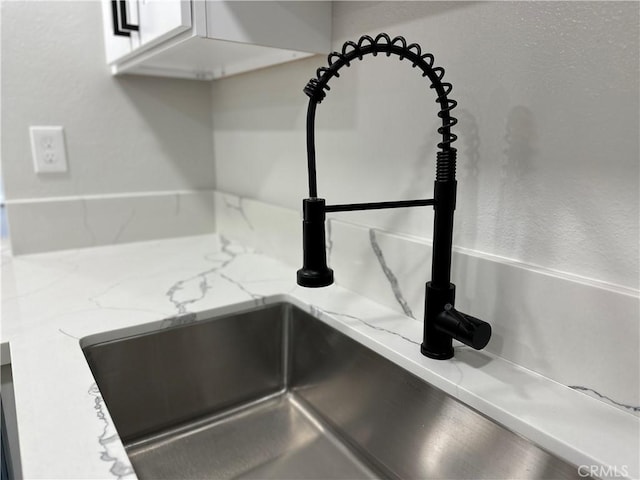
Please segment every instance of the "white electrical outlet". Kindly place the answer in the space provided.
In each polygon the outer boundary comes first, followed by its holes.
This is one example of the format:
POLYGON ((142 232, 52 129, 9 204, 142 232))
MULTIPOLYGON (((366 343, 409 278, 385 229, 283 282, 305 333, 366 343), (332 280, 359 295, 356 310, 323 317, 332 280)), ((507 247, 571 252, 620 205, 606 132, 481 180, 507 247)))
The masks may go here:
POLYGON ((40 173, 67 172, 67 163, 66 158, 63 126, 30 126, 30 132, 31 146, 35 172, 40 173))

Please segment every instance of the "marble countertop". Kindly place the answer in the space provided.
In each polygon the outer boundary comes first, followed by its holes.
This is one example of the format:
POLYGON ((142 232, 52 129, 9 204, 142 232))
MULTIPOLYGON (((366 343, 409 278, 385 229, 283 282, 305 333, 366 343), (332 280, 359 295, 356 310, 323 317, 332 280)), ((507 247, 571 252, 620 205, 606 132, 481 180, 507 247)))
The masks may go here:
POLYGON ((295 269, 217 234, 14 257, 3 247, 2 266, 2 363, 11 357, 22 466, 24 478, 136 478, 80 348, 81 338, 126 327, 159 328, 181 321, 226 312, 238 308, 287 300, 320 317, 325 322, 523 436, 576 465, 601 466, 614 477, 638 478, 640 474, 638 463, 640 420, 636 417, 485 352, 477 352, 467 347, 456 347, 456 357, 449 361, 434 361, 419 354, 422 324, 336 285, 321 289, 302 289, 295 284, 295 269))

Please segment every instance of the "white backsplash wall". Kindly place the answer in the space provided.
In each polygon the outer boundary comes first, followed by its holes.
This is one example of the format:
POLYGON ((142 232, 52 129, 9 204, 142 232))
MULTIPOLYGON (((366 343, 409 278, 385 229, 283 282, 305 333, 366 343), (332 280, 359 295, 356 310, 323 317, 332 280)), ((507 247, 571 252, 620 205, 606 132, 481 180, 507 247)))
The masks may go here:
MULTIPOLYGON (((640 325, 638 321, 638 293, 630 289, 612 289, 606 285, 585 281, 579 277, 565 275, 456 248, 453 253, 452 279, 457 284, 456 306, 463 311, 490 322, 493 330, 492 338, 483 352, 490 352, 631 414, 640 416, 640 365, 638 361, 640 346, 640 325)), ((425 285, 430 276, 431 242, 332 219, 327 224, 328 261, 335 271, 336 283, 406 315, 409 322, 423 320, 425 285)), ((217 191, 215 195, 216 229, 225 235, 289 263, 291 279, 302 263, 301 220, 299 211, 217 191)), ((409 338, 418 347, 423 338, 409 338)), ((491 356, 485 355, 484 362, 491 362, 491 356)))
POLYGON ((209 232, 213 230, 213 209, 210 192, 214 184, 213 152, 211 141, 211 87, 210 83, 149 77, 112 77, 105 60, 100 1, 42 1, 18 2, 8 1, 1 5, 2 25, 2 179, 5 189, 13 251, 15 254, 209 232), (33 170, 28 129, 30 125, 64 125, 69 172, 61 174, 36 175, 33 170))
MULTIPOLYGON (((384 31, 422 45, 446 71, 444 79, 453 83, 452 97, 460 103, 453 113, 458 117, 459 185, 454 242, 456 246, 626 288, 639 289, 639 158, 638 3, 626 2, 334 2, 334 50, 346 41, 384 31)), ((434 92, 407 61, 373 56, 342 70, 340 79, 332 79, 326 99, 318 106, 316 136, 319 194, 332 203, 432 197, 438 120, 434 92)), ((217 187, 225 191, 298 210, 306 191, 305 125, 307 98, 301 90, 327 58, 319 57, 213 82, 213 130, 217 187)), ((430 239, 433 216, 428 208, 407 210, 342 213, 334 217, 386 230, 430 239)))

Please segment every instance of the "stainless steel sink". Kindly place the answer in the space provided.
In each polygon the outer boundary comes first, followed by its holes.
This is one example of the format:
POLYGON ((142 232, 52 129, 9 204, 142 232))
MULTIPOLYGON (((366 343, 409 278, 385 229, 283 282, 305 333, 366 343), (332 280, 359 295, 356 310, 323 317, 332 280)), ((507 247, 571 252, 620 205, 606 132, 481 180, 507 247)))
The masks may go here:
POLYGON ((83 347, 84 353, 139 478, 244 478, 313 479, 344 478, 470 479, 579 478, 578 469, 492 421, 293 305, 282 303, 83 347))

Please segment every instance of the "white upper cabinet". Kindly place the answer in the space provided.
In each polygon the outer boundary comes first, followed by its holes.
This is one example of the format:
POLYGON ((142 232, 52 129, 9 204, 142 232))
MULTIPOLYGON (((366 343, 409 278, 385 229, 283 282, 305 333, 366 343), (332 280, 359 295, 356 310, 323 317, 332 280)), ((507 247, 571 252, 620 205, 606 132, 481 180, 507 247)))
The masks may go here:
POLYGON ((227 0, 103 0, 103 20, 107 62, 113 74, 129 73, 210 80, 301 58, 318 53, 329 53, 331 46, 331 1, 271 1, 267 0, 249 1, 227 0))
POLYGON ((133 4, 137 5, 139 21, 139 44, 144 45, 169 39, 180 33, 190 30, 192 26, 191 2, 174 0, 170 1, 164 0, 128 0, 133 4))

